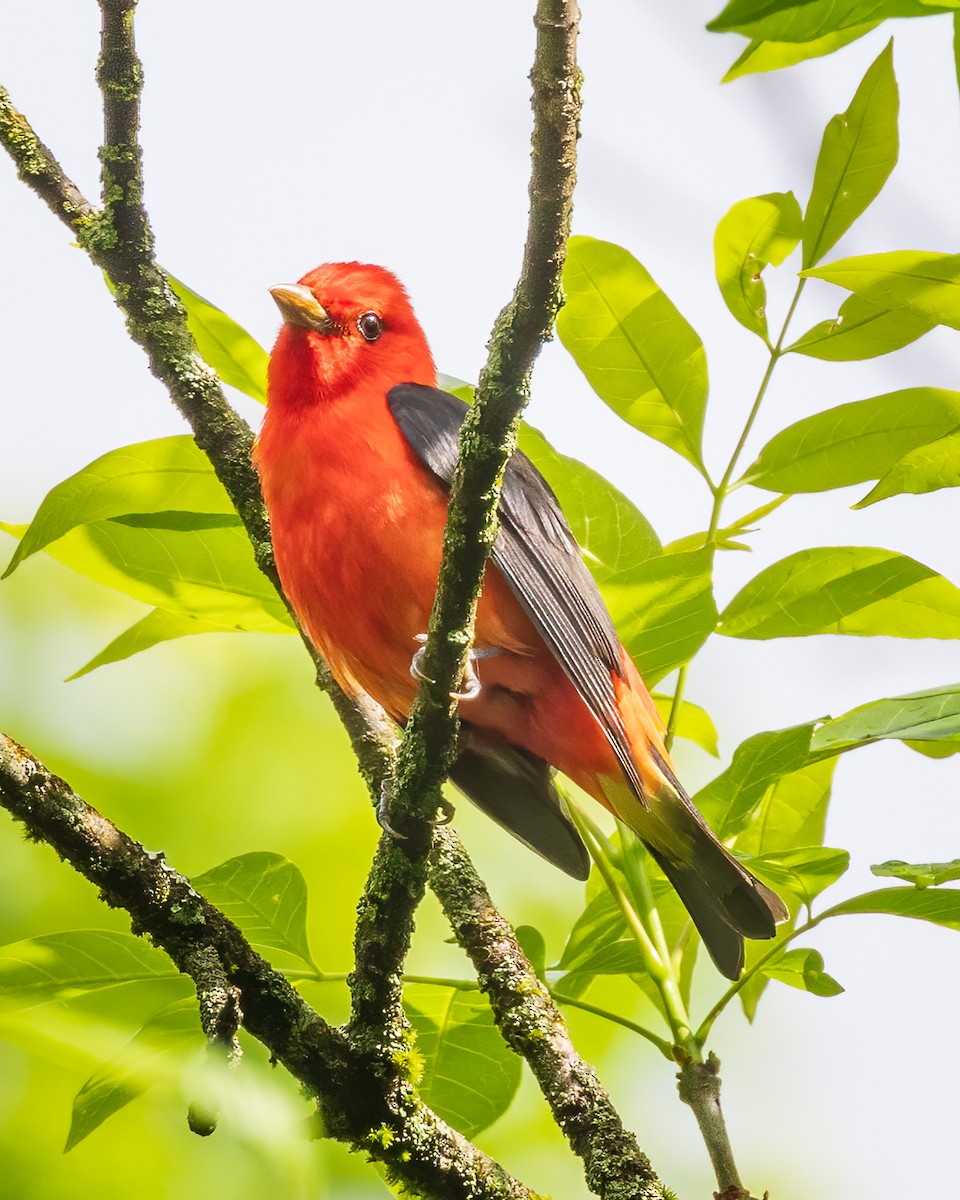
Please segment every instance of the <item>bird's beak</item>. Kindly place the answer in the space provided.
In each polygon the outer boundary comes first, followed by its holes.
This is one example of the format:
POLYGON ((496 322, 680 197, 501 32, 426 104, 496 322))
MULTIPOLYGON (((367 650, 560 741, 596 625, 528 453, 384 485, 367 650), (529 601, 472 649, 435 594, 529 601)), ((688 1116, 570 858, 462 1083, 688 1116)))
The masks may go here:
POLYGON ((301 327, 328 335, 334 331, 334 323, 309 289, 301 285, 280 285, 269 290, 281 312, 285 323, 301 327))

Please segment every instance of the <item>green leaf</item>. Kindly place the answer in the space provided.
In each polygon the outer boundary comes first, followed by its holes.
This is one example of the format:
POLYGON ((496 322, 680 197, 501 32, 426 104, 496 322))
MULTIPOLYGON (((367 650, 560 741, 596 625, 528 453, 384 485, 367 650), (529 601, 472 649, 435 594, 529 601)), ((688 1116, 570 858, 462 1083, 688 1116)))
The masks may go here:
MULTIPOLYGON (((539 430, 522 421, 518 433, 518 448, 527 455, 547 480, 558 499, 573 533, 595 577, 601 579, 612 573, 631 569, 662 552, 661 543, 649 522, 625 495, 596 471, 576 459, 559 453, 539 430)), ((473 403, 475 390, 472 385, 454 377, 438 373, 439 386, 469 403, 473 403)))
POLYGON ((922 494, 941 489, 960 486, 960 427, 939 438, 910 450, 883 475, 870 493, 854 507, 860 508, 897 494, 922 494))
POLYGON ((651 559, 635 570, 611 577, 600 586, 623 642, 650 688, 672 670, 690 659, 714 630, 717 618, 712 589, 712 549, 708 547, 697 551, 665 555, 651 559))
POLYGON ((545 978, 546 966, 546 944, 543 935, 536 927, 529 925, 521 925, 516 927, 515 932, 518 943, 529 961, 536 975, 541 979, 545 978))
POLYGON ((825 972, 822 955, 816 950, 803 948, 789 950, 772 960, 761 969, 764 975, 799 989, 821 997, 832 997, 840 994, 845 990, 834 978, 825 972))
POLYGON ((537 429, 522 424, 517 444, 545 477, 558 498, 573 533, 593 573, 601 580, 616 572, 632 570, 662 552, 659 539, 644 515, 616 487, 587 465, 557 452, 537 429))
POLYGON ((298 867, 281 855, 268 852, 253 852, 232 858, 192 880, 196 888, 238 926, 255 945, 270 950, 280 950, 293 955, 316 969, 309 949, 306 931, 307 885, 298 867))
POLYGON ((809 267, 818 262, 876 197, 896 163, 898 154, 898 92, 892 65, 892 39, 868 70, 846 112, 837 115, 827 124, 816 167, 812 191, 803 220, 803 266, 809 267))
POLYGON ((590 969, 586 966, 597 953, 603 951, 628 936, 625 918, 612 893, 604 886, 588 903, 571 930, 557 968, 571 973, 590 969))
POLYGON ((174 277, 167 275, 171 286, 186 310, 187 322, 202 357, 218 374, 223 381, 261 403, 266 403, 266 385, 268 354, 249 334, 230 317, 174 277))
POLYGON ((143 940, 130 934, 101 930, 73 930, 12 943, 0 948, 0 1002, 18 1007, 28 1007, 55 999, 64 999, 126 983, 179 978, 178 973, 166 956, 143 940))
POLYGON ((911 450, 941 437, 960 423, 960 392, 934 388, 911 388, 841 405, 797 422, 772 437, 740 481, 769 490, 785 493, 816 492, 878 479, 911 450))
POLYGON ((876 23, 887 18, 924 16, 953 11, 960 7, 960 0, 948 0, 940 4, 928 4, 921 0, 730 0, 721 13, 706 25, 713 32, 737 32, 752 38, 791 42, 808 42, 839 30, 843 30, 868 22, 876 23))
MULTIPOLYGON (((682 700, 678 719, 675 728, 675 736, 694 742, 714 757, 719 757, 718 737, 715 725, 709 714, 702 708, 686 700, 682 700)), ((652 697, 665 726, 668 722, 673 705, 673 697, 659 693, 653 693, 652 697)))
POLYGON ((927 742, 904 739, 903 744, 915 752, 932 759, 943 759, 960 753, 960 738, 956 739, 937 742, 927 742))
POLYGON ((859 895, 843 902, 823 913, 821 917, 857 914, 887 914, 925 920, 955 930, 960 930, 960 890, 947 888, 891 887, 859 895))
POLYGON ((826 361, 855 361, 868 359, 889 353, 915 341, 935 327, 936 321, 902 308, 883 307, 855 295, 850 295, 843 301, 836 318, 816 324, 796 342, 786 348, 785 353, 796 353, 826 361))
POLYGON ((954 859, 949 862, 912 864, 899 860, 890 860, 881 864, 871 866, 871 872, 877 877, 895 877, 911 883, 921 889, 960 879, 960 859, 954 859))
POLYGON ((204 1043, 197 1012, 197 998, 192 997, 168 1007, 156 1014, 140 1027, 117 1057, 99 1067, 84 1083, 73 1102, 70 1128, 64 1150, 68 1152, 93 1132, 109 1118, 143 1093, 149 1086, 175 1069, 175 1060, 186 1050, 200 1048, 204 1043))
MULTIPOLYGON (((203 528, 205 514, 165 513, 144 518, 128 517, 94 522, 75 528, 46 549, 51 556, 85 577, 148 604, 228 628, 255 632, 292 633, 293 624, 276 591, 256 567, 250 543, 235 517, 210 515, 205 519, 226 524, 203 528)), ((0 528, 17 536, 19 528, 0 523, 0 528)))
POLYGON ((706 358, 701 340, 641 264, 628 251, 614 244, 586 237, 572 237, 563 273, 565 303, 556 320, 559 337, 599 396, 629 424, 673 449, 704 473, 701 448, 703 422, 708 389, 706 358))
POLYGON ((902 250, 847 258, 801 272, 806 276, 822 279, 842 287, 882 308, 904 310, 934 323, 960 330, 960 254, 902 250))
POLYGON ((761 273, 768 264, 779 265, 791 253, 800 239, 802 224, 800 208, 792 192, 764 195, 737 202, 717 225, 714 242, 717 281, 728 309, 739 323, 769 344, 766 314, 766 292, 761 273))
POLYGON ((761 856, 776 854, 806 853, 808 847, 822 845, 836 759, 828 758, 783 773, 773 779, 759 802, 752 810, 749 824, 736 837, 737 852, 761 856))
POLYGON ((858 707, 838 718, 826 721, 815 730, 811 742, 811 751, 816 754, 834 754, 881 740, 939 741, 960 738, 960 684, 949 685, 896 697, 880 699, 858 707))
POLYGON ((518 1088, 521 1076, 521 1060, 508 1049, 494 1023, 489 1002, 479 993, 439 987, 409 986, 404 989, 404 1005, 417 1037, 417 1049, 424 1057, 424 1070, 418 1089, 425 1102, 467 1138, 471 1138, 490 1125, 507 1110, 518 1088))
POLYGON ((874 29, 880 23, 874 21, 825 34, 806 42, 783 42, 760 40, 752 40, 723 77, 721 82, 726 83, 747 75, 768 72, 788 67, 810 59, 829 54, 858 39, 874 29))
POLYGON ((807 846, 753 856, 743 860, 746 866, 781 894, 786 890, 808 907, 819 894, 838 880, 848 870, 850 857, 846 850, 820 846, 807 846))
POLYGON ((761 572, 740 591, 720 617, 718 632, 726 636, 754 639, 832 634, 949 639, 960 637, 960 589, 932 569, 904 555, 880 548, 858 547, 820 547, 797 552, 761 572))
MULTIPOLYGON (((768 789, 782 776, 797 770, 806 763, 814 724, 809 723, 775 731, 762 732, 747 739, 736 749, 730 766, 698 792, 692 799, 721 840, 725 840, 744 829, 751 821, 757 808, 768 789)), ((745 848, 758 852, 759 845, 745 848)))
POLYGON ((70 676, 67 681, 75 680, 102 666, 121 661, 163 642, 194 634, 214 632, 237 632, 235 627, 222 626, 190 616, 155 608, 143 618, 114 639, 98 654, 70 676))
POLYGON ((154 513, 175 510, 235 515, 233 507, 204 454, 189 436, 176 436, 133 444, 107 453, 52 489, 43 501, 3 575, 9 575, 22 560, 62 537, 77 526, 131 513, 154 513))

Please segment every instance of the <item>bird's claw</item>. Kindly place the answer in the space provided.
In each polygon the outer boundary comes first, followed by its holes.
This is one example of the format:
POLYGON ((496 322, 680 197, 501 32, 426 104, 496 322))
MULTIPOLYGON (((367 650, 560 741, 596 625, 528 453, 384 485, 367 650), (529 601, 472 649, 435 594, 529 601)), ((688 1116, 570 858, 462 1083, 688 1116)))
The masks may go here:
POLYGON ((455 807, 450 801, 445 798, 441 798, 438 805, 438 814, 432 822, 433 826, 443 826, 451 823, 455 815, 455 807))
MULTIPOLYGON (((376 818, 379 825, 384 832, 394 840, 406 840, 406 836, 392 827, 389 820, 389 811, 392 799, 392 781, 388 777, 381 785, 380 797, 376 810, 376 818)), ((451 823, 455 815, 455 806, 445 798, 441 797, 438 803, 438 815, 429 823, 434 826, 442 826, 451 823)))
MULTIPOLYGON (((475 664, 482 659, 496 656, 502 653, 501 647, 475 647, 470 650, 464 674, 462 690, 450 693, 452 699, 461 700, 470 700, 476 698, 481 690, 481 683, 475 664)), ((414 679, 435 682, 423 672, 423 659, 426 649, 427 634, 417 634, 414 639, 422 644, 413 657, 410 667, 410 674, 414 679)))
POLYGON ((394 840, 406 840, 406 836, 393 828, 389 821, 389 810, 392 798, 392 781, 388 778, 382 782, 380 796, 376 811, 376 818, 379 825, 384 832, 394 840))

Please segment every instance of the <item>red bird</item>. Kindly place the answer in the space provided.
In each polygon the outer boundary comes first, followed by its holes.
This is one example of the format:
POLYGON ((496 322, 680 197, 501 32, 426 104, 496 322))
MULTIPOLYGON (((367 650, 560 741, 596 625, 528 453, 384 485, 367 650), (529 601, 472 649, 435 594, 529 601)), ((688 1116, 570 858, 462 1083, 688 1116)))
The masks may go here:
MULTIPOLYGON (((349 263, 320 266, 296 284, 272 289, 284 321, 270 360, 267 411, 255 456, 270 517, 278 572, 298 619, 344 689, 369 693, 401 724, 409 712, 417 686, 417 641, 427 628, 439 569, 448 495, 466 404, 436 387, 436 370, 427 341, 400 281, 381 267, 349 263)), ((781 901, 722 848, 686 795, 671 766, 652 699, 618 636, 553 493, 529 460, 516 452, 505 473, 500 509, 501 529, 488 566, 476 617, 475 644, 483 685, 468 687, 460 701, 461 749, 450 778, 466 795, 533 849, 577 879, 587 878, 589 858, 552 781, 552 767, 569 777, 638 834, 679 893, 719 970, 735 979, 743 967, 743 938, 770 938, 787 913, 781 901)))

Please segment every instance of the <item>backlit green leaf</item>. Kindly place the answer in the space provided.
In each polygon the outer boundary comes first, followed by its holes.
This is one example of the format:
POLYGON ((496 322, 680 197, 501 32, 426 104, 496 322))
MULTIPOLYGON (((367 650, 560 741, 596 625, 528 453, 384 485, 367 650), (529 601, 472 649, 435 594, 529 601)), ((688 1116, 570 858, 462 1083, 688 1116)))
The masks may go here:
POLYGON ((306 935, 307 887, 303 875, 295 864, 277 853, 253 852, 230 859, 197 877, 193 881, 198 890, 238 926, 256 946, 288 953, 313 966, 306 935))
POLYGON ((590 900, 572 928, 557 968, 570 972, 587 970, 595 955, 628 936, 625 918, 612 893, 605 887, 590 900))
POLYGON ((817 163, 812 190, 803 221, 803 266, 808 267, 818 262, 876 197, 897 161, 898 151, 897 121, 899 102, 893 69, 891 41, 868 70, 848 109, 830 120, 825 131, 817 163))
POLYGON ((404 1005, 417 1037, 416 1047, 424 1060, 424 1071, 417 1090, 428 1105, 466 1137, 471 1138, 490 1125, 507 1110, 518 1088, 521 1076, 521 1060, 509 1050, 494 1023, 488 999, 480 993, 432 986, 409 986, 404 989, 404 1005))
MULTIPOLYGON (((225 514, 159 513, 93 522, 76 528, 47 548, 53 558, 93 581, 170 612, 238 630, 277 633, 293 632, 293 625, 275 590, 255 565, 250 544, 237 518, 225 514)), ((0 523, 0 527, 16 536, 18 528, 0 523)))
POLYGON ((68 681, 76 679, 102 666, 121 661, 163 642, 194 634, 214 632, 237 632, 236 627, 228 628, 191 616, 155 608, 144 617, 110 642, 102 651, 69 677, 68 681))
POLYGON ((23 537, 4 575, 10 574, 23 559, 62 537, 76 526, 132 513, 153 513, 176 510, 212 514, 235 514, 232 505, 206 457, 190 436, 175 436, 129 445, 107 453, 56 486, 48 493, 23 537))
MULTIPOLYGON (((763 732, 746 739, 736 750, 730 765, 692 798, 719 837, 724 840, 742 831, 751 821, 767 790, 783 776, 798 770, 806 763, 814 724, 809 723, 775 731, 763 732)), ((762 843, 756 840, 744 847, 748 852, 759 852, 762 843)), ((781 841, 778 848, 788 844, 781 841)))
POLYGON ((195 996, 168 1007, 143 1024, 116 1058, 98 1068, 85 1082, 74 1099, 65 1152, 77 1145, 109 1118, 139 1096, 153 1083, 176 1069, 175 1059, 185 1051, 200 1048, 204 1044, 195 996))
POLYGON ((810 763, 775 777, 751 813, 749 824, 737 835, 736 846, 739 852, 758 855, 804 851, 822 845, 836 759, 829 758, 822 761, 810 763))
POLYGON ((614 244, 587 237, 571 238, 562 280, 566 300, 557 320, 558 335, 598 395, 628 423, 671 448, 703 471, 701 441, 708 387, 705 351, 699 337, 643 267, 628 251, 614 244))
POLYGON ((871 872, 877 877, 894 877, 912 883, 919 888, 935 886, 960 879, 960 859, 955 859, 949 862, 912 864, 899 860, 890 860, 881 864, 871 866, 871 872))
POLYGON ((761 969, 764 975, 788 985, 821 997, 832 997, 840 994, 845 990, 834 978, 825 972, 822 955, 817 950, 802 948, 804 949, 792 949, 773 959, 761 969))
POLYGON ((635 570, 612 577, 600 586, 622 640, 648 685, 652 686, 672 670, 691 658, 715 628, 716 610, 712 590, 712 549, 706 548, 698 551, 665 555, 651 559, 635 570))
POLYGON ((858 547, 819 547, 798 552, 765 569, 740 591, 721 616, 718 631, 727 636, 754 639, 832 634, 950 639, 960 637, 960 589, 932 569, 904 555, 880 548, 858 547))
POLYGON ((936 326, 936 322, 907 309, 882 307, 856 295, 850 295, 842 303, 836 318, 818 324, 785 350, 826 361, 853 361, 870 359, 893 351, 913 342, 936 326))
POLYGON ((745 859, 745 865, 780 894, 788 891, 805 905, 809 905, 815 897, 839 879, 848 869, 850 857, 848 851, 822 846, 807 846, 777 852, 772 851, 745 859))
POLYGON ((906 310, 934 323, 960 330, 960 254, 947 254, 925 251, 903 250, 841 259, 819 267, 806 270, 802 274, 828 281, 853 292, 881 308, 906 310))
MULTIPOLYGON (((686 700, 681 701, 679 716, 675 728, 675 736, 694 742, 707 752, 715 757, 719 755, 717 730, 711 717, 704 709, 686 700)), ((653 699, 664 725, 668 724, 673 704, 673 697, 659 693, 653 693, 653 699)))
POLYGON ((912 449, 939 438, 960 424, 960 392, 934 388, 912 388, 841 405, 795 423, 777 434, 761 451, 756 461, 745 471, 742 482, 782 493, 815 492, 880 478, 912 449))
POLYGON ((714 247, 717 281, 728 308, 738 322, 767 341, 766 294, 762 273, 768 264, 779 265, 795 248, 801 236, 802 214, 793 193, 774 193, 740 201, 731 208, 718 224, 714 240, 714 247))
POLYGON ((792 42, 808 42, 835 31, 847 29, 868 22, 878 22, 886 18, 924 16, 953 11, 960 6, 960 0, 946 0, 939 4, 928 4, 920 0, 729 0, 723 11, 706 26, 709 30, 717 32, 735 31, 752 38, 792 42))
POLYGON ((225 313, 175 278, 167 275, 171 285, 186 310, 188 325, 202 357, 219 375, 223 381, 261 403, 266 403, 266 382, 268 354, 247 332, 225 313))
POLYGON ((960 930, 960 889, 942 888, 891 887, 859 895, 834 906, 822 916, 835 916, 855 914, 889 914, 925 920, 951 929, 960 930))
POLYGON ((810 750, 816 754, 836 754, 849 749, 887 739, 937 742, 960 737, 960 683, 890 698, 881 699, 858 707, 840 717, 825 722, 814 731, 810 750))
POLYGON ((731 66, 721 81, 725 83, 747 75, 772 71, 788 67, 804 61, 832 53, 876 28, 878 22, 870 22, 829 33, 807 42, 782 42, 753 39, 731 66))
POLYGON ((952 430, 944 436, 910 450, 883 475, 868 495, 854 507, 860 508, 897 494, 922 494, 940 489, 960 486, 960 428, 952 430))
POLYGON ((87 929, 40 936, 0 947, 0 1003, 26 1007, 122 984, 181 978, 169 959, 142 939, 128 933, 87 929))
POLYGON ((559 501, 573 533, 592 571, 600 580, 616 572, 631 570, 661 552, 660 542, 650 523, 631 501, 612 484, 591 468, 575 459, 561 454, 534 427, 522 425, 518 439, 519 448, 529 457, 549 482, 559 501))

